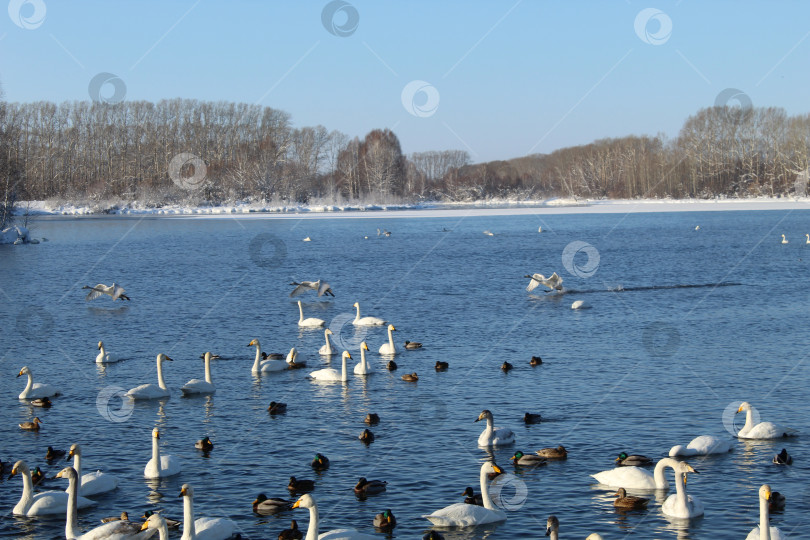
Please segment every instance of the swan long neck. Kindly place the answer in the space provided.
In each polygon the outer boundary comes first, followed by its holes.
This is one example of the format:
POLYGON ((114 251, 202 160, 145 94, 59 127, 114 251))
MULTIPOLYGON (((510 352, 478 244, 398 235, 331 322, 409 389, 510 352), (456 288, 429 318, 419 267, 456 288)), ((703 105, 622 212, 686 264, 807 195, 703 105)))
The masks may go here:
POLYGON ((205 368, 205 381, 209 383, 210 384, 212 384, 211 372, 210 359, 210 355, 205 354, 205 358, 204 360, 205 368))
POLYGON ((760 496, 760 522, 759 526, 760 532, 760 540, 771 540, 769 520, 769 512, 768 501, 764 498, 760 496))
POLYGON ((260 367, 261 357, 261 349, 260 344, 257 340, 255 347, 256 347, 256 352, 254 362, 252 369, 253 372, 259 371, 260 367))
POLYGON ((25 515, 33 502, 33 484, 30 470, 26 468, 21 474, 23 482, 23 490, 21 498, 19 502, 14 509, 14 514, 18 514, 25 515))
POLYGON ((33 375, 29 372, 27 375, 27 384, 24 390, 26 394, 30 392, 32 390, 34 382, 33 377, 33 375))
POLYGON ((165 520, 163 520, 160 525, 158 529, 159 535, 159 540, 167 540, 169 539, 169 535, 168 526, 165 520))
POLYGON ((78 486, 78 482, 80 481, 80 477, 74 478, 71 474, 69 477, 69 484, 67 490, 68 495, 67 510, 67 517, 65 531, 66 539, 73 539, 78 538, 82 535, 77 525, 78 486))
POLYGON ((299 322, 301 322, 304 320, 303 313, 302 305, 300 301, 298 303, 300 317, 299 318, 299 322))
POLYGON ((685 485, 684 477, 684 473, 675 470, 676 497, 677 507, 683 509, 687 509, 687 495, 685 485))
POLYGON ((328 329, 324 331, 325 341, 325 345, 327 350, 331 350, 331 346, 329 338, 329 334, 327 332, 328 329))
POLYGON ((157 437, 153 436, 152 439, 152 459, 155 464, 157 470, 160 471, 161 467, 160 457, 159 440, 157 437))
POLYGON ((487 471, 482 466, 480 473, 480 489, 482 497, 483 505, 486 508, 490 510, 497 510, 493 504, 489 494, 487 471))
POLYGON ((103 342, 99 348, 102 358, 106 357, 106 351, 103 342))
POLYGON ((393 353, 394 348, 394 344, 392 331, 390 327, 390 325, 388 329, 388 334, 389 344, 393 353))
POLYGON ((310 515, 310 519, 305 540, 318 540, 319 526, 319 515, 317 506, 313 506, 309 508, 310 515))
POLYGON ((752 409, 749 407, 746 412, 746 421, 744 427, 740 430, 743 432, 747 432, 751 430, 754 426, 753 415, 752 409))
POLYGON ((365 349, 361 347, 361 364, 366 372, 368 372, 368 366, 365 353, 365 349))
POLYGON ((356 308, 356 314, 355 321, 361 320, 360 319, 360 309, 359 304, 355 306, 356 308))
POLYGON ((342 358, 341 382, 347 382, 348 378, 347 375, 347 357, 344 355, 342 358))
POLYGON ((81 470, 81 450, 76 450, 73 454, 73 467, 76 471, 79 485, 81 485, 81 477, 82 479, 81 470))
POLYGON ((167 390, 167 388, 163 375, 162 362, 159 358, 157 361, 157 366, 158 386, 163 390, 167 390))
POLYGON ((182 539, 194 539, 196 536, 195 524, 193 506, 193 501, 190 495, 186 494, 183 498, 183 505, 184 517, 183 532, 182 539))
POLYGON ((558 531, 556 530, 552 530, 549 536, 549 540, 559 540, 558 531))
POLYGON ((654 469, 653 478, 654 476, 655 489, 666 489, 668 485, 664 471, 667 466, 674 467, 678 463, 676 460, 669 458, 666 458, 659 460, 654 469))

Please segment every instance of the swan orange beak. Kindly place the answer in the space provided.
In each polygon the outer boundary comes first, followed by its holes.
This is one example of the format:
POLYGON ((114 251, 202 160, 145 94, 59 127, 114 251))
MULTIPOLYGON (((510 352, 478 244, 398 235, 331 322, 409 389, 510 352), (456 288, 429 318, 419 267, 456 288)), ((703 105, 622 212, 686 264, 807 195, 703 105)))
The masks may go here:
POLYGON ((147 521, 143 523, 140 530, 142 531, 148 529, 148 525, 149 525, 148 521, 147 521))
POLYGON ((292 507, 293 509, 298 508, 299 508, 300 503, 300 499, 294 503, 292 507))
POLYGON ((743 409, 742 405, 738 408, 737 413, 738 413, 742 411, 743 409))

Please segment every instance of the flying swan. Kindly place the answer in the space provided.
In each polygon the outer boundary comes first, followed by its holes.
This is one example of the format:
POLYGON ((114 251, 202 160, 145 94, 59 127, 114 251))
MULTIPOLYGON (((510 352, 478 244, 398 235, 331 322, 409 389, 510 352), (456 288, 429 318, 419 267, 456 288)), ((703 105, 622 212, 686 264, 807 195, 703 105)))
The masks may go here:
POLYGON ((335 296, 329 284, 320 280, 315 281, 290 282, 290 285, 296 285, 295 289, 291 292, 289 296, 292 297, 302 293, 308 290, 312 290, 316 291, 319 297, 324 295, 331 296, 335 296))
POLYGON ((536 273, 532 275, 525 275, 524 278, 530 278, 531 280, 529 284, 526 288, 526 292, 531 292, 539 285, 543 285, 549 288, 549 292, 555 290, 562 290, 562 278, 555 272, 547 278, 543 274, 536 273))
POLYGON ((90 289, 90 292, 86 295, 85 300, 88 301, 94 300, 102 295, 108 295, 112 298, 113 302, 119 298, 123 300, 132 300, 125 294, 125 289, 114 283, 110 286, 103 284, 98 284, 94 287, 88 286, 83 286, 82 289, 90 289))

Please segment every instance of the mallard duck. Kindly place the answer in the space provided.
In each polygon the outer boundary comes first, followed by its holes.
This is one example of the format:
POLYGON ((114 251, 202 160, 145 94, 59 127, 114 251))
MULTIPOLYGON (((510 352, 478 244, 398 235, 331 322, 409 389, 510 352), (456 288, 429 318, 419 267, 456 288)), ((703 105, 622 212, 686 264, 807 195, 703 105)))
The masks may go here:
POLYGON ((45 476, 41 470, 38 466, 31 472, 32 482, 33 485, 38 485, 44 480, 45 476))
POLYGON ((380 493, 386 490, 387 482, 378 480, 368 480, 364 477, 360 477, 358 482, 354 487, 354 492, 359 495, 370 495, 380 493))
POLYGON ((440 533, 434 530, 432 530, 427 533, 423 535, 422 540, 444 540, 444 536, 440 533))
POLYGON ((643 466, 652 465, 654 462, 654 460, 646 456, 642 455, 629 455, 625 452, 621 452, 615 460, 620 466, 643 466))
POLYGON ((286 413, 287 409, 287 403, 282 403, 271 401, 271 402, 267 410, 272 415, 286 413))
POLYGON ((41 421, 38 417, 34 417, 33 421, 27 422, 23 422, 18 424, 22 430, 33 431, 39 431, 40 427, 41 421))
POLYGON ((0 460, 0 475, 4 475, 6 473, 11 471, 13 467, 13 462, 8 461, 4 462, 5 461, 0 460))
POLYGON ((501 369, 502 371, 507 372, 513 369, 513 366, 510 362, 506 361, 505 360, 501 366, 501 369))
POLYGON ((214 447, 213 443, 210 440, 207 436, 202 439, 197 441, 194 447, 205 452, 210 452, 214 447))
POLYGON ((462 494, 465 496, 464 502, 467 504, 483 506, 483 498, 481 494, 475 494, 472 487, 467 487, 462 494))
POLYGON ((359 437, 360 440, 367 445, 374 441, 375 438, 373 433, 369 430, 368 429, 364 429, 364 430, 359 437))
POLYGON ((544 448, 537 451, 536 450, 536 454, 547 459, 553 460, 566 459, 567 457, 567 450, 560 444, 557 448, 544 448))
POLYGON ((446 371, 449 367, 449 363, 444 361, 437 361, 435 365, 435 370, 438 371, 446 371))
POLYGON ((542 363, 542 358, 538 356, 532 356, 530 360, 530 365, 533 366, 541 365, 543 362, 542 363))
POLYGON ((620 487, 615 495, 614 507, 622 509, 645 509, 650 499, 632 496, 627 496, 626 490, 620 487))
POLYGON ((786 449, 783 448, 780 453, 774 456, 773 460, 772 460, 774 464, 787 465, 792 465, 792 457, 787 453, 786 449))
POLYGON ((384 532, 391 531, 396 525, 396 520, 391 510, 387 508, 385 511, 376 515, 373 521, 374 527, 384 532))
POLYGON ((278 353, 268 353, 270 354, 263 352, 261 354, 261 359, 264 360, 284 360, 285 358, 284 354, 278 353))
POLYGON ((776 512, 785 510, 786 496, 777 491, 772 491, 770 499, 768 503, 769 512, 776 512))
POLYGON ((375 425, 379 423, 380 419, 377 413, 368 413, 363 421, 367 424, 371 425, 375 425))
POLYGON ((49 461, 64 457, 66 453, 66 450, 61 450, 53 449, 50 445, 47 448, 45 459, 49 461))
POLYGON ((44 408, 48 408, 52 407, 52 403, 49 397, 45 397, 37 399, 31 400, 29 403, 33 406, 41 407, 44 408))
MULTIPOLYGON (((179 529, 182 521, 175 520, 162 516, 166 523, 168 528, 175 529, 179 529)), ((149 510, 143 513, 142 519, 148 520, 155 512, 149 510)))
POLYGON ((387 362, 387 368, 389 371, 393 371, 397 369, 398 367, 395 361, 391 360, 387 362))
POLYGON ((523 419, 526 424, 534 424, 539 423, 543 420, 541 414, 533 413, 526 412, 523 419))
POLYGON ((541 465, 546 463, 546 459, 537 455, 525 455, 522 451, 518 451, 509 459, 514 461, 515 465, 528 465, 532 466, 541 465))
POLYGON ((295 477, 291 475, 289 483, 287 487, 290 492, 305 493, 314 490, 315 484, 313 480, 299 480, 295 477))
POLYGON ((414 350, 422 347, 422 343, 409 341, 405 341, 404 344, 405 349, 412 350, 414 350))
MULTIPOLYGON (((291 525, 290 529, 286 529, 281 531, 278 536, 278 540, 301 540, 303 537, 303 533, 298 529, 298 525, 296 520, 291 520, 291 525)), ((292 504, 291 502, 290 507, 291 509, 292 504)))
MULTIPOLYGON (((211 359, 220 359, 221 357, 220 355, 216 354, 211 354, 211 359)), ((205 357, 205 353, 201 353, 199 357, 200 359, 204 359, 205 357)))
POLYGON ((253 502, 252 505, 253 512, 261 515, 274 513, 286 510, 290 510, 292 507, 292 502, 281 498, 268 498, 265 494, 260 493, 253 502))
POLYGON ((402 380, 405 381, 412 382, 416 382, 419 380, 418 376, 416 372, 412 372, 414 373, 402 375, 402 380))
POLYGON ((311 463, 312 468, 316 470, 323 470, 328 469, 330 464, 328 458, 317 452, 315 457, 311 463))
POLYGON ((115 516, 103 518, 101 519, 101 523, 109 523, 117 521, 129 521, 128 513, 124 510, 119 516, 115 516))

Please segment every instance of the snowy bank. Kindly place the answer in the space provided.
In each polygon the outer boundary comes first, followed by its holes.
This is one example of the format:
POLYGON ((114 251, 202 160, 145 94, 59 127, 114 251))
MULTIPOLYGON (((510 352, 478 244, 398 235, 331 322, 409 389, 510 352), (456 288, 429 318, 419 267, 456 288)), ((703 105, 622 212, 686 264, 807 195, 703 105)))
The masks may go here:
MULTIPOLYGON (((30 242, 28 229, 21 226, 13 226, 0 231, 0 244, 21 244, 30 242)), ((33 243, 38 243, 38 241, 34 241, 33 243)))

